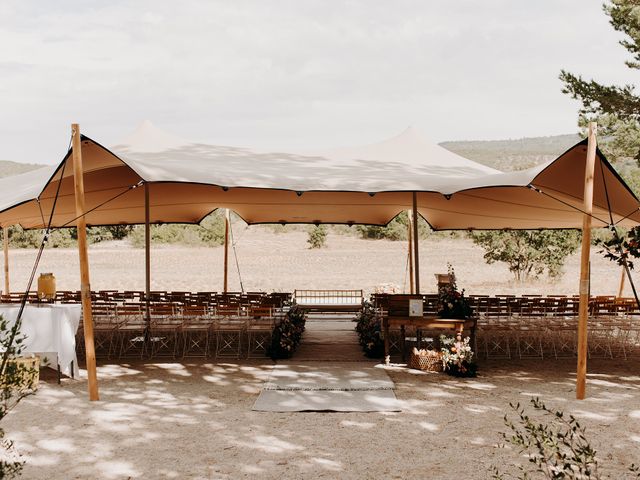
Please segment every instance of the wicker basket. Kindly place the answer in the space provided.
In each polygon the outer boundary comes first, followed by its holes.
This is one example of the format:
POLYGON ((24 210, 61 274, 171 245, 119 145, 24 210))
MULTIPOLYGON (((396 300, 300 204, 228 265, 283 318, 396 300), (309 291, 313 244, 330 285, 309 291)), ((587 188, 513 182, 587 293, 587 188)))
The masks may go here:
POLYGON ((423 355, 412 353, 409 364, 410 368, 416 369, 424 371, 435 372, 441 372, 443 369, 442 361, 442 357, 440 353, 433 354, 427 355, 423 355))

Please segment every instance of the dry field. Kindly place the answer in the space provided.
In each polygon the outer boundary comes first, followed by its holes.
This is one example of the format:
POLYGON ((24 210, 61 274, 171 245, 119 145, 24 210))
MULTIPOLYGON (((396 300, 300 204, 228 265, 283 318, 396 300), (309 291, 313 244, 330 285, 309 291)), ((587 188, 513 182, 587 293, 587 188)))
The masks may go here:
MULTIPOLYGON (((307 288, 363 289, 369 293, 381 284, 392 284, 402 288, 407 282, 407 246, 405 242, 363 240, 343 235, 329 235, 327 248, 311 250, 307 248, 305 232, 277 234, 263 227, 253 227, 237 232, 237 255, 245 291, 289 291, 307 288)), ((422 292, 435 292, 434 273, 446 273, 448 261, 455 267, 459 285, 470 294, 535 294, 576 294, 578 290, 579 254, 572 256, 565 267, 565 276, 555 281, 544 279, 518 285, 504 264, 487 265, 482 258, 483 250, 465 239, 422 241, 420 251, 422 292)), ((152 289, 182 291, 220 291, 222 287, 223 248, 152 246, 152 289)), ((124 241, 93 245, 90 250, 91 282, 93 289, 144 290, 144 250, 130 248, 124 241)), ((45 252, 38 271, 56 274, 58 289, 79 290, 79 273, 77 253, 74 249, 50 249, 45 252)), ((592 255, 592 295, 612 295, 617 293, 621 270, 594 251, 592 255)), ((12 250, 10 254, 12 290, 23 290, 36 254, 31 250, 12 250)), ((235 262, 231 255, 230 276, 230 290, 240 290, 235 262)))

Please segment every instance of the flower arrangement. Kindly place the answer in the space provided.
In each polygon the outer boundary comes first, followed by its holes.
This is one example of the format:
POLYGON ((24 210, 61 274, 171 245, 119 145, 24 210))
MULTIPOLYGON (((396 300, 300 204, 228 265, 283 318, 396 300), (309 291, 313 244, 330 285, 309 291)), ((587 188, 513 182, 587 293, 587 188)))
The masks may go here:
POLYGON ((441 318, 464 319, 470 317, 473 313, 468 300, 464 295, 464 290, 458 292, 454 270, 451 264, 448 264, 448 271, 450 282, 439 286, 438 296, 439 310, 439 315, 441 318))
POLYGON ((275 360, 278 359, 290 358, 297 348, 301 340, 302 335, 305 329, 306 313, 302 308, 294 304, 289 309, 284 317, 273 329, 271 344, 267 351, 267 355, 275 360))
POLYGON ((444 371, 450 375, 458 377, 475 377, 477 373, 477 366, 473 360, 474 354, 470 345, 470 339, 468 336, 462 339, 462 335, 458 333, 455 338, 442 335, 440 337, 442 360, 444 371))
POLYGON ((366 356, 370 358, 381 358, 384 354, 384 344, 382 332, 382 320, 380 315, 371 302, 366 301, 363 306, 362 310, 358 313, 354 321, 356 325, 355 329, 359 337, 359 342, 366 356))

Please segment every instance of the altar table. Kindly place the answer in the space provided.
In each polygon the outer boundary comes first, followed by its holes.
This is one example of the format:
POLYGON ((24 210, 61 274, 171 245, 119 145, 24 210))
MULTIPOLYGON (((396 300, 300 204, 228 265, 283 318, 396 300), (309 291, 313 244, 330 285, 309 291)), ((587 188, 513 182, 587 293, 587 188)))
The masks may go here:
POLYGON ((406 361, 404 334, 406 326, 414 327, 419 331, 436 329, 451 330, 462 333, 465 328, 470 330, 473 344, 476 324, 475 320, 469 319, 449 319, 430 316, 415 317, 405 316, 383 316, 384 350, 385 359, 389 358, 389 326, 400 326, 402 338, 401 345, 402 360, 406 361))
MULTIPOLYGON (((68 376, 74 376, 78 374, 75 337, 81 317, 81 304, 27 304, 23 313, 20 332, 25 337, 21 354, 38 353, 47 358, 48 364, 59 366, 62 373, 68 376)), ((20 308, 20 304, 0 304, 0 313, 8 322, 9 328, 14 325, 20 308)))

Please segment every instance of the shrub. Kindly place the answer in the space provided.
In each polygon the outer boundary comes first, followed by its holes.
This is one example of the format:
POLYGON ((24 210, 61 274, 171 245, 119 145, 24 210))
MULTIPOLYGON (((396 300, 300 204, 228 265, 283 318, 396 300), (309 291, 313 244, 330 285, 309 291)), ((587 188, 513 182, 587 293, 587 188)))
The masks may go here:
MULTIPOLYGON (((40 229, 26 230, 18 225, 9 228, 9 243, 12 248, 39 248, 42 241, 44 231, 40 229)), ((57 229, 51 231, 47 245, 50 248, 64 248, 72 246, 76 244, 75 229, 57 229)))
POLYGON ((384 342, 382 330, 382 318, 371 302, 367 301, 362 308, 353 321, 357 323, 355 329, 358 335, 360 344, 366 356, 370 358, 381 358, 384 354, 384 342))
POLYGON ((317 225, 319 226, 310 227, 308 231, 308 237, 307 242, 310 246, 308 247, 311 249, 318 248, 322 248, 326 246, 327 232, 327 227, 324 225, 317 225))
POLYGON ((225 228, 225 223, 224 216, 221 211, 216 211, 208 216, 201 222, 200 226, 196 228, 201 241, 206 245, 211 246, 216 246, 224 244, 225 228))
MULTIPOLYGON (((409 219, 406 211, 402 211, 385 226, 372 226, 360 225, 356 226, 356 230, 359 236, 364 239, 385 239, 395 241, 407 241, 408 237, 409 219)), ((437 238, 458 237, 458 232, 446 232, 434 231, 420 215, 418 218, 418 235, 420 239, 433 238, 437 238)))
MULTIPOLYGON (((4 318, 0 315, 0 347, 2 362, 0 369, 0 420, 6 416, 10 409, 14 407, 20 400, 34 391, 37 376, 35 370, 24 365, 10 360, 20 355, 24 339, 18 332, 19 325, 15 323, 12 328, 4 318)), ((11 478, 20 474, 24 463, 14 448, 13 442, 5 438, 4 430, 0 427, 0 445, 4 452, 0 459, 0 478, 11 478)))
MULTIPOLYGON (((216 211, 204 219, 200 225, 171 224, 153 225, 150 226, 151 234, 151 242, 155 244, 175 244, 216 246, 224 243, 224 216, 220 212, 216 211)), ((132 245, 137 248, 143 248, 145 240, 144 227, 142 224, 134 227, 128 238, 132 245)))
MULTIPOLYGON (((16 225, 9 228, 9 239, 11 248, 39 248, 45 230, 39 229, 34 229, 26 230, 21 227, 16 225)), ((87 230, 87 239, 90 244, 98 243, 103 241, 118 240, 126 237, 133 227, 126 225, 117 225, 119 226, 96 227, 89 227, 87 230)), ((52 248, 68 248, 77 245, 77 232, 76 228, 63 228, 61 229, 52 229, 48 240, 47 247, 52 248)))
POLYGON ((267 355, 274 360, 290 358, 297 348, 301 340, 302 335, 305 329, 306 317, 306 312, 301 308, 294 304, 290 308, 286 314, 278 324, 273 328, 271 344, 267 351, 267 355))
MULTIPOLYGON (((611 478, 601 476, 595 450, 587 439, 585 430, 572 415, 566 415, 561 411, 550 410, 539 398, 533 398, 531 402, 536 412, 542 415, 541 420, 532 419, 519 404, 509 404, 518 417, 515 423, 505 415, 504 421, 510 432, 501 434, 503 439, 518 448, 528 458, 529 468, 520 464, 515 467, 519 473, 517 477, 511 473, 502 473, 494 466, 492 478, 502 480, 509 478, 531 479, 533 474, 541 474, 542 478, 555 479, 597 480, 603 478, 611 478), (544 422, 545 417, 549 422, 544 422)), ((640 478, 640 469, 632 464, 628 471, 633 472, 633 478, 640 478)))

